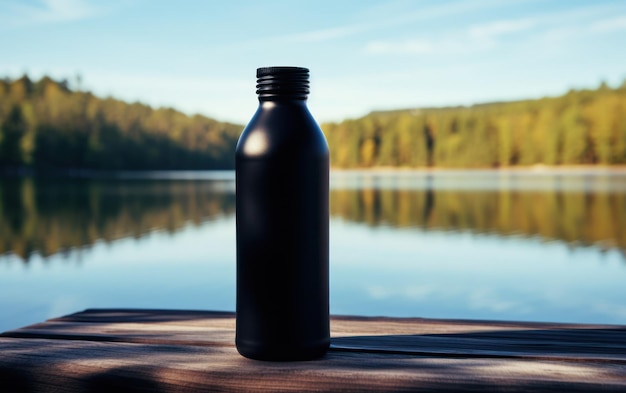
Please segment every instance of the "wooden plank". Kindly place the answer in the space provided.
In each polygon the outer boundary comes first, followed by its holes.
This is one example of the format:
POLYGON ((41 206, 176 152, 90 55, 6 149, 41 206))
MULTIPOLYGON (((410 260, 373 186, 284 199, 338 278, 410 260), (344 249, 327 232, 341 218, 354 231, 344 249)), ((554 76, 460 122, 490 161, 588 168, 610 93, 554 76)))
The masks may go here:
POLYGON ((232 313, 156 310, 88 310, 83 312, 6 333, 0 335, 0 391, 28 392, 33 391, 73 392, 82 391, 134 391, 157 392, 202 391, 509 391, 626 391, 626 328, 621 326, 577 325, 557 324, 348 317, 332 317, 332 347, 327 356, 317 361, 272 363, 249 360, 238 355, 234 347, 234 317, 232 313))
MULTIPOLYGON (((333 339, 333 349, 367 352, 383 352, 469 356, 511 356, 548 359, 561 358, 612 359, 619 362, 625 360, 623 355, 626 351, 626 330, 622 326, 578 325, 543 323, 523 323, 443 320, 340 317, 333 317, 331 322, 333 339)), ((234 334, 234 314, 210 312, 167 310, 105 310, 90 310, 6 333, 6 337, 72 339, 96 341, 191 345, 232 345, 234 334)))

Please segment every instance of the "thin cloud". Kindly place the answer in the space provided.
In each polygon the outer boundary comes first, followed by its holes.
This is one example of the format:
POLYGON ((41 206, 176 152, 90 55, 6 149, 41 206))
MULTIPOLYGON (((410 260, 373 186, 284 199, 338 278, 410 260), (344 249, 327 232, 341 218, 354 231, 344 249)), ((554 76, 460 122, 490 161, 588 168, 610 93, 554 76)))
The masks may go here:
POLYGON ((481 2, 471 1, 459 1, 454 3, 434 6, 411 11, 397 17, 377 19, 373 22, 367 23, 360 23, 317 30, 285 36, 275 37, 278 39, 293 42, 321 42, 356 35, 360 33, 410 24, 420 20, 425 20, 453 15, 480 9, 498 7, 502 4, 497 1, 485 1, 481 2))
POLYGON ((382 41, 382 40, 370 42, 366 47, 366 52, 373 54, 432 54, 436 46, 433 41, 422 39, 416 39, 412 40, 406 40, 398 42, 388 41, 382 41))
POLYGON ((457 55, 474 53, 484 51, 492 48, 495 44, 493 40, 481 39, 460 36, 448 38, 431 40, 427 39, 416 39, 397 42, 389 41, 374 41, 368 44, 365 49, 367 53, 376 54, 398 54, 411 55, 452 54, 457 55))
POLYGON ((605 19, 598 21, 594 23, 590 26, 590 30, 594 32, 600 32, 602 33, 622 30, 626 30, 626 16, 622 16, 614 18, 605 19))
POLYGON ((572 25, 564 27, 555 28, 547 30, 541 34, 540 38, 546 42, 557 43, 567 40, 571 40, 582 37, 592 35, 608 33, 624 30, 626 30, 626 15, 617 17, 601 19, 584 24, 572 25))
POLYGON ((479 25, 474 25, 464 30, 438 38, 420 38, 398 41, 387 41, 379 40, 371 42, 366 45, 365 52, 373 54, 410 54, 415 55, 438 54, 465 54, 479 52, 491 49, 497 45, 501 36, 529 30, 537 25, 538 21, 531 18, 514 20, 502 20, 479 25))
POLYGON ((9 28, 45 24, 60 23, 64 22, 81 20, 95 17, 108 12, 108 9, 103 8, 85 0, 43 0, 34 4, 24 4, 23 2, 13 1, 8 2, 0 6, 0 10, 3 15, 2 20, 2 25, 9 28))
POLYGON ((354 25, 352 26, 348 26, 324 29, 291 35, 287 37, 287 41, 307 43, 308 42, 316 42, 327 41, 356 34, 360 32, 369 30, 372 26, 364 25, 354 25))
POLYGON ((615 10, 605 6, 599 7, 586 7, 563 13, 548 13, 525 18, 500 20, 472 26, 440 37, 421 37, 403 40, 378 40, 370 42, 365 46, 365 52, 372 54, 417 55, 448 54, 460 55, 481 52, 498 47, 510 35, 518 33, 531 33, 531 38, 549 41, 568 39, 573 37, 591 33, 600 33, 626 29, 626 16, 607 19, 600 19, 601 15, 615 10), (555 20, 560 22, 560 26, 554 27, 555 20), (597 18, 589 22, 592 17, 597 18))
POLYGON ((520 32, 531 29, 537 25, 539 21, 535 18, 523 18, 525 19, 507 20, 502 20, 470 27, 468 32, 472 37, 483 38, 490 38, 512 33, 520 32))
POLYGON ((497 41, 500 36, 529 30, 538 24, 538 20, 531 18, 513 20, 502 20, 479 25, 474 25, 465 30, 459 32, 442 38, 434 39, 421 38, 401 41, 396 42, 392 41, 373 41, 366 45, 366 53, 379 54, 417 54, 421 55, 430 54, 464 54, 478 52, 487 50, 497 45, 497 41))

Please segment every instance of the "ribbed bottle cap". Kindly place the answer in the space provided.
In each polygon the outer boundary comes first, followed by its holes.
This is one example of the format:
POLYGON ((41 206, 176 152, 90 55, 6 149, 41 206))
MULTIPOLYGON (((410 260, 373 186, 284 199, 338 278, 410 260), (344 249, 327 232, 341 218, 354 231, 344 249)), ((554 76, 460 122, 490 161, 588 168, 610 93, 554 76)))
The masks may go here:
POLYGON ((257 69, 257 88, 256 92, 260 98, 278 98, 282 97, 287 98, 306 99, 309 93, 309 69, 301 67, 278 67, 263 67, 257 69))

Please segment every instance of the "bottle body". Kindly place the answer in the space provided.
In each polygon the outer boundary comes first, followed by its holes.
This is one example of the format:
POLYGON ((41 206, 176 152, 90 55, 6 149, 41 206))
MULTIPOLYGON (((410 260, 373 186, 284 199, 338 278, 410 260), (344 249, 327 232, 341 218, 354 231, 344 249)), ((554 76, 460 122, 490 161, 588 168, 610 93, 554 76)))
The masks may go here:
POLYGON ((258 110, 240 137, 236 150, 237 300, 236 343, 238 351, 246 357, 264 360, 304 360, 323 356, 330 344, 329 325, 328 250, 329 204, 329 157, 327 143, 319 127, 309 112, 304 99, 280 98, 261 101, 258 110))

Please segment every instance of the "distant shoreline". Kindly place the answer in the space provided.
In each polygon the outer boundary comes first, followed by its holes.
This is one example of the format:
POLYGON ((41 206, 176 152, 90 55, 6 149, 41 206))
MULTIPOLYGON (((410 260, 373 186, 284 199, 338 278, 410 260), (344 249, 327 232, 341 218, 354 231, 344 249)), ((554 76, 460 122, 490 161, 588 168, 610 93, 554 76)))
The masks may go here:
MULTIPOLYGON (((515 166, 499 168, 465 168, 431 167, 412 168, 406 167, 380 167, 358 168, 331 168, 331 174, 341 175, 366 174, 395 175, 428 174, 480 173, 503 174, 510 173, 546 175, 557 174, 626 174, 626 165, 573 165, 557 166, 536 165, 532 166, 515 166)), ((31 168, 0 169, 0 178, 31 177, 29 176, 42 177, 80 178, 85 179, 95 178, 134 179, 213 180, 234 180, 234 169, 180 170, 126 170, 112 171, 85 169, 51 169, 39 170, 31 168)))
POLYGON ((331 172, 340 173, 344 172, 349 173, 365 172, 370 173, 390 173, 394 172, 403 173, 434 173, 457 172, 486 172, 493 173, 495 172, 508 173, 522 172, 527 173, 568 173, 591 172, 604 173, 609 172, 626 174, 626 165, 568 165, 560 166, 535 165, 531 166, 515 166, 495 168, 461 168, 439 167, 424 167, 420 168, 400 167, 382 167, 360 168, 331 168, 331 172))

